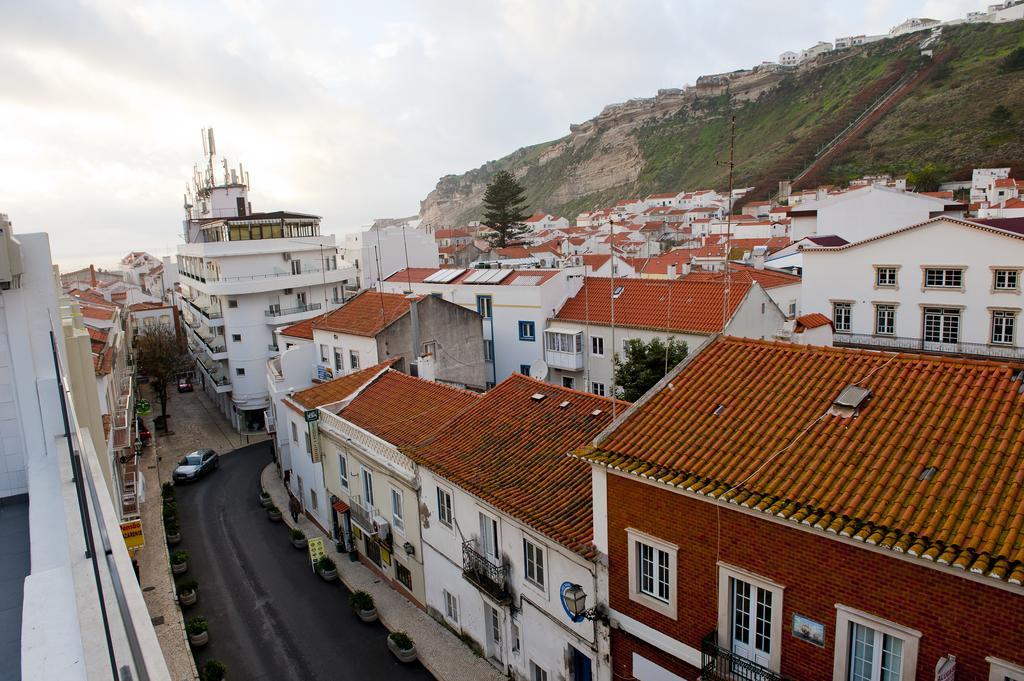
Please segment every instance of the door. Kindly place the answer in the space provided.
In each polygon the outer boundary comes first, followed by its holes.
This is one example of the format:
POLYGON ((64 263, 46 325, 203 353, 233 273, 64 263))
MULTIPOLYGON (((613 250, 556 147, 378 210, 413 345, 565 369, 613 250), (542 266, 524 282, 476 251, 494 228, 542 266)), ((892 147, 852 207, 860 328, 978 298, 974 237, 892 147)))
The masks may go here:
POLYGON ((570 665, 571 675, 572 681, 592 681, 592 664, 590 658, 585 655, 580 651, 570 645, 571 657, 570 665))
POLYGON ((502 662, 501 649, 501 620, 498 610, 490 606, 485 604, 485 618, 487 629, 487 654, 488 658, 495 662, 500 666, 502 662))
MULTIPOLYGON (((733 652, 766 668, 770 668, 771 650, 771 629, 773 613, 772 592, 737 578, 730 578, 731 606, 731 647, 733 652)), ((733 672, 743 678, 740 670, 734 668, 733 672)))
POLYGON ((494 564, 498 564, 497 520, 479 511, 479 516, 481 552, 494 564))
POLYGON ((303 480, 301 476, 297 476, 298 488, 298 494, 297 496, 300 504, 305 505, 304 488, 303 480))

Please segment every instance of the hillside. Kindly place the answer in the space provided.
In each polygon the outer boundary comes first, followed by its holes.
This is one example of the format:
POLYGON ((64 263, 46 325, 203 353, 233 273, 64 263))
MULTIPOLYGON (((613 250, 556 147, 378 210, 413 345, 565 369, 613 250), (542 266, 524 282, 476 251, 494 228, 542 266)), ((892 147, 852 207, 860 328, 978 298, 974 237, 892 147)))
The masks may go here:
POLYGON ((726 186, 727 169, 716 162, 727 157, 729 116, 736 115, 736 186, 756 186, 763 197, 782 179, 792 179, 813 162, 817 151, 874 103, 902 87, 897 97, 868 120, 865 129, 836 149, 805 181, 841 182, 866 173, 901 172, 932 162, 945 167, 950 177, 963 177, 973 166, 1008 165, 1024 168, 1024 71, 1003 73, 999 68, 1007 53, 1024 44, 1024 22, 945 26, 932 58, 921 55, 919 44, 929 33, 916 33, 822 56, 794 70, 762 68, 701 77, 693 89, 660 91, 656 97, 607 106, 596 118, 572 127, 567 137, 522 149, 461 175, 444 176, 422 203, 420 215, 428 225, 454 225, 478 218, 484 185, 498 168, 514 171, 526 189, 531 209, 570 216, 626 197, 676 189, 726 186), (990 115, 1001 104, 1012 113, 1009 122, 990 115))

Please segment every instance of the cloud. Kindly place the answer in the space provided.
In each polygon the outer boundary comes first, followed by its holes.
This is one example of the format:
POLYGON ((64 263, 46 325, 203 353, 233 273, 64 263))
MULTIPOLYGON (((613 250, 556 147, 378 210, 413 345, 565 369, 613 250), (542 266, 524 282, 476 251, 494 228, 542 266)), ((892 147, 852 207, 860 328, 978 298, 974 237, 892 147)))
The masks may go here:
POLYGON ((778 3, 650 0, 523 0, 345 3, 232 0, 226 4, 52 0, 6 4, 0 31, 0 133, 5 152, 0 171, 0 211, 9 213, 18 231, 48 230, 56 259, 77 265, 90 258, 111 260, 129 249, 169 252, 179 239, 183 187, 201 153, 199 129, 215 126, 219 151, 251 171, 255 208, 299 210, 323 215, 325 231, 346 232, 376 217, 411 214, 442 174, 462 172, 520 147, 564 136, 570 124, 594 116, 607 104, 694 82, 699 75, 741 68, 838 35, 879 32, 911 15, 953 17, 974 7, 966 0, 856 3, 782 0, 778 3))

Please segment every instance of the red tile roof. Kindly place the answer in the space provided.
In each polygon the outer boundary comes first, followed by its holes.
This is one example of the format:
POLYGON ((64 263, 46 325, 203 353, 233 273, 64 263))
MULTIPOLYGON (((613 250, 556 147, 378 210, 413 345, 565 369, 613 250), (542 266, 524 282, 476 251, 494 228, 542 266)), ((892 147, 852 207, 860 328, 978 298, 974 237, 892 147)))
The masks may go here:
MULTIPOLYGON (((612 421, 612 400, 540 382, 519 374, 514 374, 476 400, 473 406, 451 421, 433 438, 407 452, 417 463, 583 556, 593 558, 596 552, 593 546, 591 476, 589 465, 564 455, 591 440, 612 421), (533 399, 534 394, 545 395, 539 402, 533 399)), ((623 410, 627 403, 617 402, 623 410)))
POLYGON ((345 420, 398 447, 408 447, 432 437, 438 429, 473 405, 480 399, 480 395, 469 391, 413 377, 389 368, 367 386, 338 414, 345 420))
POLYGON ((816 328, 828 325, 831 326, 832 322, 828 317, 820 313, 811 313, 796 318, 796 332, 800 333, 804 329, 816 328))
POLYGON ((312 329, 361 336, 373 337, 409 311, 410 301, 405 295, 368 290, 361 293, 336 310, 324 315, 312 324, 312 329))
POLYGON ((585 265, 590 267, 595 270, 600 269, 611 258, 610 254, 586 254, 581 256, 582 261, 585 265))
POLYGON ((113 320, 116 308, 108 307, 103 307, 83 302, 82 301, 79 306, 82 314, 86 319, 103 320, 109 321, 113 320))
MULTIPOLYGON (((729 263, 730 277, 733 282, 742 281, 748 282, 755 281, 760 284, 762 288, 769 289, 785 286, 797 285, 801 284, 801 277, 790 273, 772 269, 758 269, 752 266, 740 263, 729 263)), ((721 281, 725 279, 725 272, 696 270, 685 277, 696 280, 721 281)))
POLYGON ((327 315, 325 314, 308 319, 303 320, 292 325, 281 328, 278 333, 283 336, 313 340, 313 323, 323 319, 327 315))
POLYGON ((994 185, 995 188, 1011 188, 1016 187, 1016 181, 1012 178, 999 178, 995 180, 994 185))
POLYGON ((577 453, 587 460, 707 497, 720 499, 829 533, 1017 584, 1024 583, 1024 403, 1016 368, 1002 363, 842 349, 720 337, 678 367, 663 390, 647 395, 604 440, 577 453), (872 393, 854 418, 831 415, 828 410, 842 390, 855 383, 872 393))
POLYGON ((647 197, 647 199, 671 199, 676 197, 679 193, 659 193, 657 194, 652 194, 647 197))
POLYGON ((136 303, 129 306, 129 310, 134 312, 149 311, 160 309, 169 309, 170 306, 162 303, 152 302, 139 302, 141 303, 136 303))
POLYGON ((437 230, 434 234, 435 239, 458 238, 468 238, 470 235, 465 230, 447 229, 443 229, 441 230, 437 230))
MULTIPOLYGON (((697 281, 686 278, 673 280, 631 279, 615 279, 615 289, 622 288, 622 292, 615 300, 615 325, 625 327, 664 330, 702 334, 718 333, 723 329, 723 310, 726 287, 723 282, 709 281, 697 281)), ((559 320, 605 325, 611 325, 612 282, 610 278, 587 278, 579 293, 567 301, 555 318, 559 320)), ((733 281, 728 299, 728 319, 732 317, 752 286, 749 282, 733 281)))
POLYGON ((366 368, 291 394, 284 402, 295 411, 301 411, 339 402, 349 398, 362 387, 392 366, 398 358, 392 358, 374 366, 366 368))

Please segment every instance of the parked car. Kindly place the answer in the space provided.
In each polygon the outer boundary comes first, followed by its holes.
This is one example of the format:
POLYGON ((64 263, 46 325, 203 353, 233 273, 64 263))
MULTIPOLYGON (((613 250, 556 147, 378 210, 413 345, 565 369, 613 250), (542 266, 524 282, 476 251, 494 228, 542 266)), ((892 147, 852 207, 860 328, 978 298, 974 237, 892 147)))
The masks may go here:
POLYGON ((187 377, 180 377, 177 382, 177 391, 180 393, 189 392, 193 392, 193 385, 191 379, 187 377))
POLYGON ((219 467, 219 456, 213 449, 200 449, 188 454, 182 458, 172 475, 175 482, 184 482, 196 480, 219 467))
POLYGON ((148 446, 151 442, 152 438, 152 434, 141 417, 137 417, 137 431, 139 440, 142 442, 143 446, 148 446))

